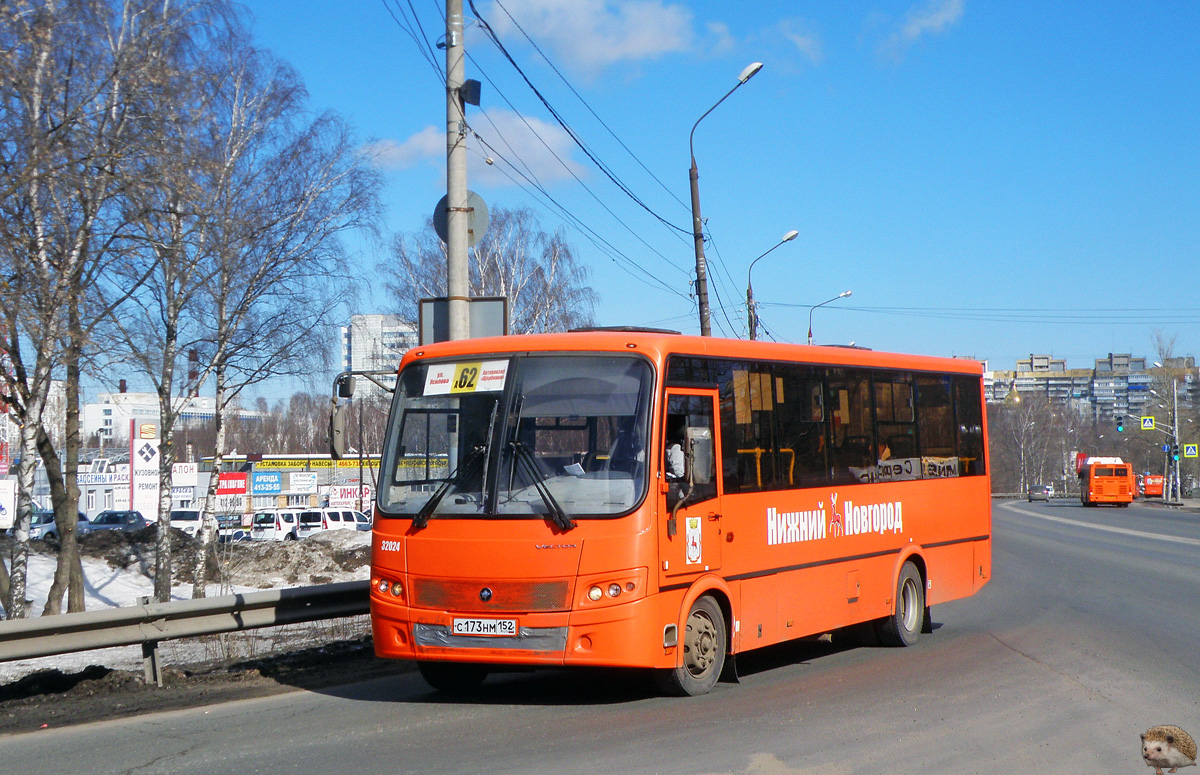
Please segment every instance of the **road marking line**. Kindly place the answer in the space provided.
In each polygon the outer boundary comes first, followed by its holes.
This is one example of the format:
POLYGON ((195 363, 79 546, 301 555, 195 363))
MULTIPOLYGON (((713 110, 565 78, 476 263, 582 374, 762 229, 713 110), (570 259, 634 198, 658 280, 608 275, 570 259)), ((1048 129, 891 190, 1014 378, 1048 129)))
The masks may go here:
POLYGON ((1184 544, 1200 546, 1200 539, 1195 539, 1183 537, 1151 533, 1123 528, 1092 524, 1073 520, 1025 511, 1019 508, 1016 504, 1003 503, 999 506, 1022 515, 1073 526, 1089 528, 1098 531, 1184 544))

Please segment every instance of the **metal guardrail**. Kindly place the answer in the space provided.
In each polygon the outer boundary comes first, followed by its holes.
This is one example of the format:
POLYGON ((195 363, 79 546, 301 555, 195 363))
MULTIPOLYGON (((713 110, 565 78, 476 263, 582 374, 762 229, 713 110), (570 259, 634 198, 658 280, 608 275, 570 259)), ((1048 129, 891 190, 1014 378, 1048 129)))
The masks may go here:
POLYGON ((163 685, 157 650, 160 641, 369 614, 369 583, 365 580, 324 585, 255 592, 164 603, 146 603, 134 606, 23 619, 0 621, 0 661, 46 656, 115 646, 142 645, 147 681, 163 685))

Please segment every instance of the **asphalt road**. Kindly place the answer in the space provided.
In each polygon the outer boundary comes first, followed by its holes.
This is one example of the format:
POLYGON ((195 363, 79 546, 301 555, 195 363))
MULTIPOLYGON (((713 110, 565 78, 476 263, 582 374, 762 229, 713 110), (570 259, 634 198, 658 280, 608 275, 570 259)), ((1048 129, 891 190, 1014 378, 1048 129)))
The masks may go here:
POLYGON ((934 608, 935 632, 908 649, 800 644, 741 658, 741 684, 721 684, 708 696, 687 699, 657 698, 635 672, 550 672, 490 678, 481 696, 456 702, 431 692, 415 673, 363 684, 3 738, 0 771, 19 773, 452 773, 735 773, 753 775, 864 773, 1142 773, 1138 735, 1154 724, 1174 724, 1200 736, 1200 515, 1150 507, 1084 509, 1074 502, 996 504, 993 580, 977 597, 934 608))

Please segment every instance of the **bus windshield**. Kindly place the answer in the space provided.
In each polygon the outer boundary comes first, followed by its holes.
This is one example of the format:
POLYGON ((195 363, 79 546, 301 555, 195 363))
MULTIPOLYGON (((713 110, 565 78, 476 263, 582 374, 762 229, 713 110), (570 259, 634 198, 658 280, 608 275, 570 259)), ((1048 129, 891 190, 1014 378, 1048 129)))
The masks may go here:
POLYGON ((648 442, 652 371, 645 359, 629 356, 533 355, 493 360, 413 363, 400 374, 383 452, 378 507, 382 517, 414 517, 419 526, 428 518, 550 516, 562 525, 577 517, 610 517, 630 512, 646 493, 646 449, 648 442))

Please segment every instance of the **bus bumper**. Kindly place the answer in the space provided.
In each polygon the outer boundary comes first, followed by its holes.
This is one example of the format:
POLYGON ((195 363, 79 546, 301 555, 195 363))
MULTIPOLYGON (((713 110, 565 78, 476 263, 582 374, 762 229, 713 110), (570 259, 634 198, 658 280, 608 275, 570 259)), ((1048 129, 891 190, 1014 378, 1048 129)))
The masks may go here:
POLYGON ((630 602, 577 611, 502 615, 489 613, 481 619, 516 619, 516 635, 460 635, 453 632, 454 619, 477 618, 476 614, 415 609, 373 597, 371 601, 373 639, 376 655, 385 658, 469 662, 537 666, 673 667, 676 663, 676 646, 664 647, 664 628, 677 622, 679 600, 667 595, 657 595, 630 602))

